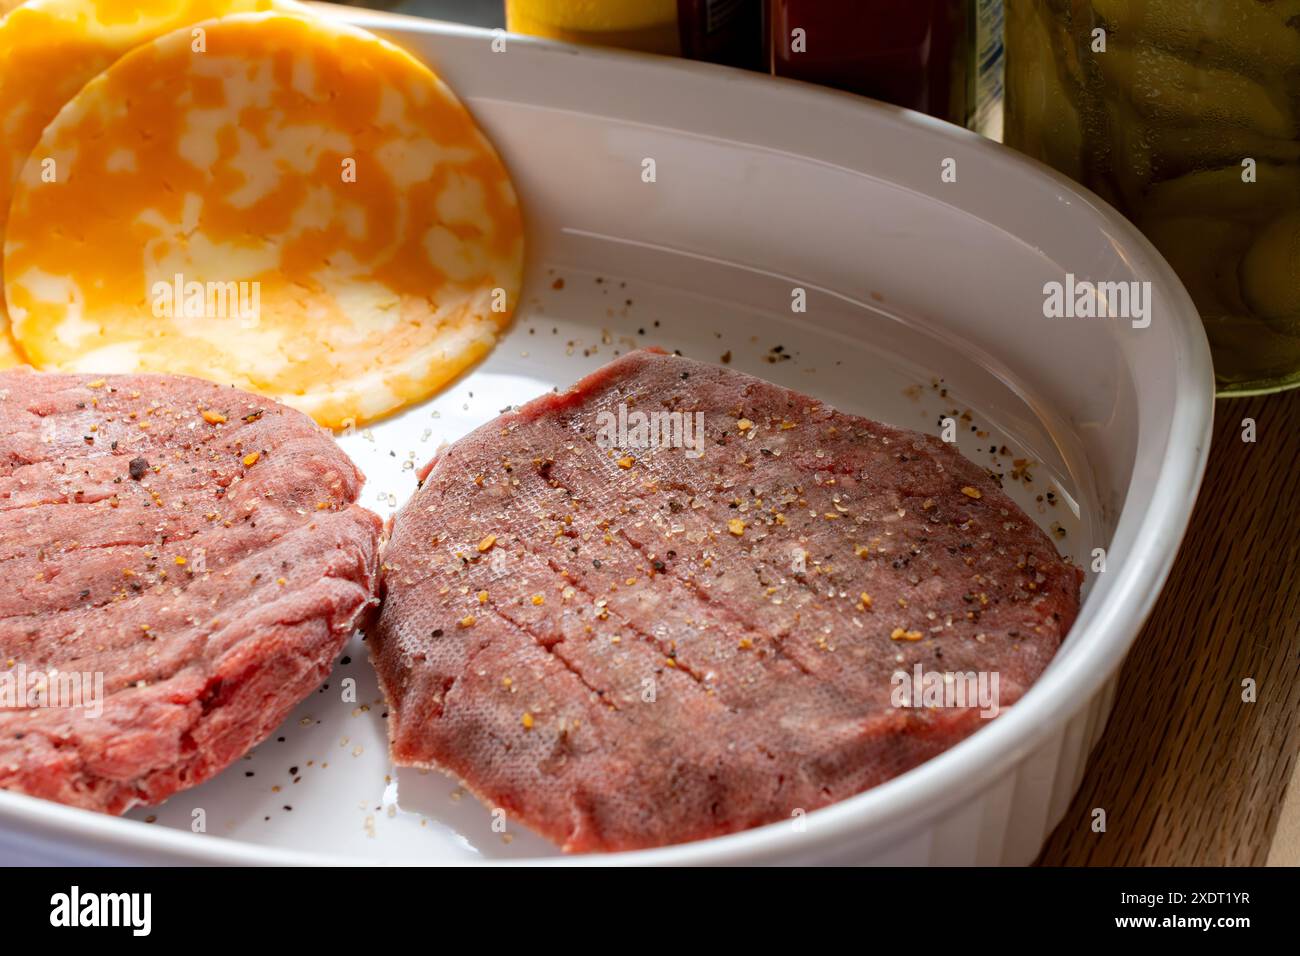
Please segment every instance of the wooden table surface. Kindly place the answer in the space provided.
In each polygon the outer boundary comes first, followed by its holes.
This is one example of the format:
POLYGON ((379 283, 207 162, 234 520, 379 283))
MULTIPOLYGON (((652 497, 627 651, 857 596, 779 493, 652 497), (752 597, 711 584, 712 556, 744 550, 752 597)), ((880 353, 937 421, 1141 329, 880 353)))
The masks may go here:
POLYGON ((1208 468, 1193 518, 1167 585, 1122 670, 1114 711, 1088 766, 1081 789, 1038 860, 1045 865, 1227 865, 1300 864, 1300 774, 1296 773, 1300 738, 1300 389, 1283 395, 1219 401, 1208 468), (1253 678, 1258 692, 1255 703, 1243 703, 1243 679, 1253 678), (1106 832, 1092 832, 1093 807, 1106 810, 1106 832), (1256 420, 1256 443, 1242 442, 1244 418, 1256 420))

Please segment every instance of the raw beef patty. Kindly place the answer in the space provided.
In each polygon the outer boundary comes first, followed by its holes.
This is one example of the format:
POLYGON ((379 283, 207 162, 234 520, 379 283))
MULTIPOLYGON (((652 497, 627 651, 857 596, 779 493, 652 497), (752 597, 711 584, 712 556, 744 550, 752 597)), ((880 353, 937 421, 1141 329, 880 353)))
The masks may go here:
POLYGON ((648 350, 617 359, 561 395, 547 395, 484 426, 440 454, 423 473, 421 489, 396 516, 384 555, 384 603, 372 637, 375 662, 389 703, 392 756, 399 765, 438 767, 463 779, 484 801, 572 851, 628 849, 699 839, 787 818, 861 792, 936 755, 979 727, 979 708, 896 707, 897 672, 996 672, 1002 708, 1014 702, 1046 667, 1077 613, 1081 575, 985 472, 940 440, 834 411, 814 399, 740 373, 648 350), (685 414, 657 418, 661 447, 637 427, 637 412, 685 414), (703 417, 702 455, 685 446, 697 412, 703 417))
POLYGON ((265 737, 325 677, 363 609, 374 602, 379 520, 355 504, 363 478, 330 437, 303 415, 262 397, 183 377, 58 375, 17 371, 0 374, 0 562, 5 578, 0 613, 0 787, 112 814, 155 802, 213 776, 265 737), (82 684, 78 698, 69 679, 75 674, 82 684))

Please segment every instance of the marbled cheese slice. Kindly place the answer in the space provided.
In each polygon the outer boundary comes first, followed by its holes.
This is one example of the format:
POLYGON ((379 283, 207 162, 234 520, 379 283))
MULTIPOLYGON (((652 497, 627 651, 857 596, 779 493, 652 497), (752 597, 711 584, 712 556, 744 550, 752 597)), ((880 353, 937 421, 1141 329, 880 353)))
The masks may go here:
MULTIPOLYGON (((288 0, 73 0, 30 0, 0 21, 0 238, 4 233, 13 187, 30 153, 47 124, 84 85, 130 49, 183 26, 226 14, 274 9, 307 13, 307 8, 288 0)), ((0 283, 0 368, 10 367, 22 361, 9 330, 0 283)))
POLYGON ((201 44, 189 27, 138 47, 88 84, 48 126, 24 169, 14 195, 5 247, 5 282, 15 338, 35 366, 70 371, 188 373, 270 395, 333 427, 366 421, 428 396, 490 350, 514 310, 521 280, 523 244, 520 210, 508 173, 463 106, 430 69, 388 42, 343 23, 256 12, 201 23, 201 44), (41 176, 47 158, 58 168, 54 182, 41 176))

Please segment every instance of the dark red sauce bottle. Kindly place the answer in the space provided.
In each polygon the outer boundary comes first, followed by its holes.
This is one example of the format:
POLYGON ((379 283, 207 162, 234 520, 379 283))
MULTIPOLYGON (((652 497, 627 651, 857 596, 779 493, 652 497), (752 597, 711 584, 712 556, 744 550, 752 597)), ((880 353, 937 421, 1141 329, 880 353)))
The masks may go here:
POLYGON ((774 73, 866 95, 977 129, 991 122, 1001 95, 1002 31, 1002 0, 770 0, 774 73))

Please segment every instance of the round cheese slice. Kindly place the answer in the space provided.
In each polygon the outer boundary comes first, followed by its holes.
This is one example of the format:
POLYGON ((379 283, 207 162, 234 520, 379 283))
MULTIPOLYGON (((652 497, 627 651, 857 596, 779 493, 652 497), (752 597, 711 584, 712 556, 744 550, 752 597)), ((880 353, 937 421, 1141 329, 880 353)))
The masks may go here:
MULTIPOLYGON (((274 9, 307 13, 307 8, 286 0, 63 0, 29 0, 0 21, 0 237, 4 232, 13 186, 46 125, 85 84, 130 49, 186 25, 227 14, 274 9)), ((0 369, 21 363, 21 357, 10 334, 0 284, 0 369)))
POLYGON ((69 371, 186 373, 260 392, 297 407, 331 428, 366 421, 428 396, 488 352, 512 315, 521 282, 523 242, 520 209, 508 173, 463 106, 428 68, 396 47, 360 30, 330 21, 262 13, 228 16, 175 32, 132 51, 91 82, 60 112, 34 148, 15 191, 5 246, 5 284, 15 338, 35 366, 69 371))

